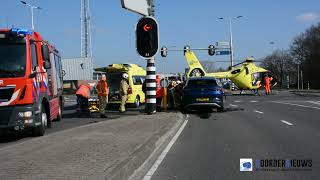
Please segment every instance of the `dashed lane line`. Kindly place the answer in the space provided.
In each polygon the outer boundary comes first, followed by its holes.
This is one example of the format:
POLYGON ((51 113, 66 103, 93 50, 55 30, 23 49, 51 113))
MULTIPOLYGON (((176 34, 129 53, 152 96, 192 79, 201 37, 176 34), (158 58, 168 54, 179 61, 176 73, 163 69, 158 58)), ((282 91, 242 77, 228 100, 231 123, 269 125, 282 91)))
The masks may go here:
POLYGON ((264 112, 256 110, 253 111, 260 114, 264 114, 264 112))
POLYGON ((272 101, 270 102, 281 104, 289 105, 302 107, 316 109, 320 110, 320 107, 309 106, 298 104, 283 102, 276 101, 272 101))
POLYGON ((238 107, 238 105, 230 104, 229 105, 229 106, 234 107, 238 107))
POLYGON ((289 122, 284 120, 280 120, 281 122, 290 126, 294 125, 293 124, 289 122))

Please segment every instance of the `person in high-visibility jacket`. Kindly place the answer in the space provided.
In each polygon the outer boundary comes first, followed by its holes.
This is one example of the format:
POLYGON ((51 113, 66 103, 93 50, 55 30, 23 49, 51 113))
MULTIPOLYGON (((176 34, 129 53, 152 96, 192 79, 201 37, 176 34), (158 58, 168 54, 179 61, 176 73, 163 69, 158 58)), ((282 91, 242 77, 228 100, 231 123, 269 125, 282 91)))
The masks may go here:
POLYGON ((122 80, 120 82, 120 88, 119 92, 121 97, 121 101, 119 109, 119 112, 124 113, 126 111, 125 107, 128 95, 129 84, 128 83, 128 75, 127 73, 123 73, 122 78, 122 80))
POLYGON ((86 98, 88 98, 90 89, 90 86, 87 84, 81 84, 76 92, 76 95, 79 96, 86 98))
POLYGON ((161 86, 161 79, 159 75, 156 75, 156 105, 157 111, 161 111, 161 105, 163 94, 163 90, 161 86))
POLYGON ((264 81, 266 95, 269 95, 270 93, 270 83, 271 79, 269 78, 268 74, 265 74, 264 81))
POLYGON ((96 88, 98 92, 99 103, 100 117, 102 118, 106 118, 107 116, 105 114, 105 109, 107 105, 108 101, 109 88, 107 83, 107 79, 105 75, 103 74, 101 77, 101 78, 97 84, 96 88))
POLYGON ((89 94, 90 90, 90 86, 87 84, 81 84, 76 92, 77 100, 77 111, 81 111, 79 110, 82 109, 88 106, 88 102, 87 101, 89 94))

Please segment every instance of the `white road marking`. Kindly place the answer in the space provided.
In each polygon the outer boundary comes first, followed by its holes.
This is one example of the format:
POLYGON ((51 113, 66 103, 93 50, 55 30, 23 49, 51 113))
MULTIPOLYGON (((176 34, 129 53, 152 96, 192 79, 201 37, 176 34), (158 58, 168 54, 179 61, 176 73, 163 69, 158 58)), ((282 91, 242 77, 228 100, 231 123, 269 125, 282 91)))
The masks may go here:
POLYGON ((238 105, 230 104, 229 105, 229 106, 234 107, 238 107, 238 105))
POLYGON ((290 126, 294 125, 293 124, 289 122, 284 120, 279 120, 282 122, 290 126))
POLYGON ((309 108, 318 109, 320 110, 320 107, 308 106, 297 104, 283 102, 273 101, 270 102, 281 104, 291 105, 296 106, 309 108))
POLYGON ((255 100, 251 101, 252 103, 256 103, 258 101, 253 101, 255 100))
POLYGON ((318 101, 307 101, 308 103, 317 104, 315 105, 320 105, 320 102, 318 101))
POLYGON ((260 114, 264 114, 264 112, 255 110, 253 111, 260 114))
POLYGON ((233 102, 239 103, 242 101, 237 101, 239 100, 233 102))
POLYGON ((173 138, 166 147, 156 161, 151 168, 144 177, 143 180, 150 180, 152 176, 168 153, 175 142, 179 136, 182 132, 186 125, 188 121, 189 120, 185 120, 183 124, 173 138))

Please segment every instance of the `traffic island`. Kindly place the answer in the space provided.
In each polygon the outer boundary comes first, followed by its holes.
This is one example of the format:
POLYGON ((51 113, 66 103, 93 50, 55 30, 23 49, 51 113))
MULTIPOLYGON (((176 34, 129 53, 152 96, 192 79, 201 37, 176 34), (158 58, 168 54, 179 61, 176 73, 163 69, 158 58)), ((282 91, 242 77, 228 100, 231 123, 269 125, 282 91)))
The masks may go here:
POLYGON ((87 125, 55 133, 25 141, 14 145, 4 147, 0 149, 0 179, 109 179, 128 179, 150 156, 155 150, 161 151, 174 135, 182 124, 184 116, 179 113, 167 113, 163 112, 150 116, 140 115, 120 118, 87 125))

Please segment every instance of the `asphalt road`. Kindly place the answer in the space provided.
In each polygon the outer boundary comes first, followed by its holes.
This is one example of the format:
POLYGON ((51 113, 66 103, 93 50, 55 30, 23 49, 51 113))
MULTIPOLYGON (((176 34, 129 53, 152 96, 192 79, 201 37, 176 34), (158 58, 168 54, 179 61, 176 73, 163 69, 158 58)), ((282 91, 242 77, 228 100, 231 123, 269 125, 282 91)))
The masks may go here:
POLYGON ((209 115, 202 115, 192 114, 188 115, 188 121, 182 132, 169 151, 165 156, 158 159, 163 159, 160 165, 159 165, 151 178, 153 180, 198 180, 215 179, 219 180, 224 179, 289 179, 320 179, 320 97, 303 97, 289 94, 285 91, 276 95, 264 96, 237 96, 227 97, 226 106, 226 112, 220 113, 213 113, 209 115), (256 159, 312 159, 312 167, 307 171, 302 168, 291 171, 284 171, 272 170, 280 168, 264 168, 270 170, 258 171, 255 166, 256 159), (240 172, 240 158, 253 158, 253 172, 240 172))
MULTIPOLYGON (((134 116, 138 114, 141 114, 141 112, 144 108, 144 106, 142 106, 138 109, 132 108, 127 108, 127 112, 125 113, 120 113, 116 110, 105 111, 109 118, 100 118, 98 113, 92 115, 94 116, 90 117, 89 117, 85 115, 78 117, 76 110, 76 97, 74 96, 66 96, 65 99, 65 105, 63 113, 63 117, 62 121, 58 122, 52 122, 52 128, 46 130, 46 134, 57 133, 61 131, 81 126, 92 123, 96 123, 101 121, 105 121, 113 119, 115 119, 126 116, 134 116)), ((36 137, 32 137, 31 133, 13 133, 9 132, 2 136, 0 136, 0 148, 18 143, 29 140, 36 137)))

